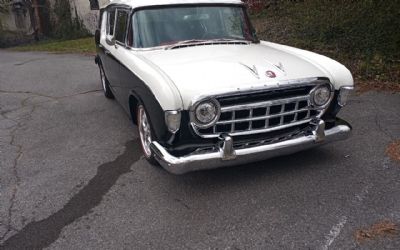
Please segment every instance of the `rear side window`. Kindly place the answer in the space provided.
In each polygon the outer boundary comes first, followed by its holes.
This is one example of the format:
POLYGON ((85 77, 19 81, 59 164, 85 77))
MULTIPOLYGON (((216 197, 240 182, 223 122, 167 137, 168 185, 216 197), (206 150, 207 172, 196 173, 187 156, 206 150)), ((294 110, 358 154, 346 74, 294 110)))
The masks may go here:
POLYGON ((117 13, 117 18, 116 22, 115 35, 116 41, 123 43, 125 43, 125 37, 127 28, 128 12, 123 10, 118 10, 117 13))
POLYGON ((112 36, 114 36, 115 18, 115 10, 110 10, 108 11, 107 12, 107 35, 112 36))

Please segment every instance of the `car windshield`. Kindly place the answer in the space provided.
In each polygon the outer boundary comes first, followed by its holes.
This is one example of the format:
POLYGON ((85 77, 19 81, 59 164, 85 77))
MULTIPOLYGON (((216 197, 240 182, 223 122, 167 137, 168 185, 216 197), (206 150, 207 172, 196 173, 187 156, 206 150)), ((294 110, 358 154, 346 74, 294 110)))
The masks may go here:
POLYGON ((136 12, 133 16, 133 46, 137 48, 145 48, 169 45, 185 42, 195 42, 213 40, 228 40, 226 39, 254 41, 256 40, 251 30, 251 26, 246 15, 244 8, 237 6, 194 6, 186 7, 175 7, 143 9, 136 12))

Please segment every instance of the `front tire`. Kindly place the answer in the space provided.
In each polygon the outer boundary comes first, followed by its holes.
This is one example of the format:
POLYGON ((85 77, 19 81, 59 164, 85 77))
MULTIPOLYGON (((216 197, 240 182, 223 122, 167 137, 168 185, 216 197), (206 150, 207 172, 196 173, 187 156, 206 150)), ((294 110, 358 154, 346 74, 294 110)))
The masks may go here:
POLYGON ((158 164, 150 147, 152 141, 153 141, 151 125, 144 107, 143 105, 139 104, 137 107, 137 123, 140 142, 143 153, 148 162, 152 165, 158 165, 158 164))
POLYGON ((110 88, 109 83, 107 79, 103 68, 101 64, 99 66, 101 82, 104 94, 106 98, 110 99, 114 99, 114 96, 110 88))

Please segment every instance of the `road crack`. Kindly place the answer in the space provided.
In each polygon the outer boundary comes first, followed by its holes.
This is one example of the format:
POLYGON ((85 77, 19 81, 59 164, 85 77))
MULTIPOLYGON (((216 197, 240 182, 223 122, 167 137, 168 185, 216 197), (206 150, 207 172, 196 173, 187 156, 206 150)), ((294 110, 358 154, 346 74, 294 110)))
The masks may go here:
MULTIPOLYGON (((12 170, 12 174, 15 178, 15 182, 12 188, 12 192, 11 196, 10 203, 7 214, 6 228, 6 232, 2 235, 0 237, 0 241, 4 241, 3 240, 11 231, 15 231, 12 226, 12 216, 13 210, 15 203, 16 197, 20 183, 20 177, 18 171, 18 163, 21 158, 23 154, 23 149, 21 145, 17 144, 15 144, 15 139, 17 130, 22 126, 22 122, 18 122, 15 126, 15 127, 10 133, 11 139, 9 143, 10 146, 18 148, 17 149, 16 156, 13 161, 12 170)), ((2 114, 2 118, 8 119, 6 115, 2 114)), ((32 113, 33 111, 33 107, 31 111, 32 113)))
POLYGON ((94 89, 96 90, 91 90, 77 93, 68 95, 60 96, 55 96, 47 95, 35 92, 29 91, 14 91, 4 90, 0 90, 0 94, 26 94, 35 96, 39 97, 43 97, 55 100, 57 100, 74 97, 76 96, 90 94, 90 93, 94 93, 102 91, 101 89, 94 89))
POLYGON ((51 96, 29 91, 12 91, 0 90, 0 94, 26 94, 31 96, 23 99, 20 103, 20 107, 15 109, 0 112, 0 116, 5 120, 11 121, 16 124, 10 127, 12 129, 9 135, 11 138, 9 145, 16 148, 16 156, 13 161, 13 164, 11 168, 12 174, 15 181, 12 187, 10 202, 7 212, 7 217, 6 222, 2 224, 6 227, 6 231, 0 236, 0 243, 4 240, 11 231, 16 231, 12 224, 12 217, 19 186, 21 181, 18 171, 18 165, 19 161, 23 155, 23 149, 22 145, 16 144, 15 141, 17 131, 22 127, 25 121, 30 119, 32 115, 35 111, 38 105, 49 102, 72 97, 98 92, 103 90, 91 90, 74 94, 62 96, 51 96), (7 116, 11 113, 28 107, 31 108, 27 114, 27 118, 21 121, 16 121, 19 119, 13 119, 7 116), (27 104, 28 100, 32 98, 32 96, 37 97, 44 97, 50 99, 50 101, 45 101, 33 104, 27 104))
POLYGON ((139 143, 135 140, 126 142, 125 151, 113 161, 103 164, 98 167, 96 175, 90 180, 88 184, 84 187, 66 203, 64 207, 48 217, 39 221, 32 221, 14 235, 4 241, 3 245, 0 245, 0 249, 4 250, 9 249, 42 249, 47 247, 57 240, 63 229, 80 218, 90 213, 95 207, 99 205, 102 200, 104 195, 112 188, 121 176, 129 172, 132 164, 141 159, 139 143))
POLYGON ((34 59, 26 60, 26 61, 15 63, 14 66, 20 66, 25 65, 29 63, 37 61, 44 60, 44 58, 36 58, 34 59))
MULTIPOLYGON (((31 96, 24 99, 21 103, 21 107, 15 109, 9 110, 0 111, 0 115, 5 115, 22 109, 28 106, 30 106, 27 102, 28 100, 32 98, 32 96, 37 97, 41 97, 51 99, 51 100, 44 101, 33 104, 32 105, 35 109, 38 105, 54 101, 56 101, 73 97, 81 95, 91 94, 92 93, 100 92, 103 90, 91 90, 83 92, 81 92, 69 95, 61 96, 52 96, 46 95, 39 93, 27 91, 12 91, 0 90, 0 94, 24 94, 31 95, 31 96)), ((10 120, 12 119, 7 118, 10 120)))

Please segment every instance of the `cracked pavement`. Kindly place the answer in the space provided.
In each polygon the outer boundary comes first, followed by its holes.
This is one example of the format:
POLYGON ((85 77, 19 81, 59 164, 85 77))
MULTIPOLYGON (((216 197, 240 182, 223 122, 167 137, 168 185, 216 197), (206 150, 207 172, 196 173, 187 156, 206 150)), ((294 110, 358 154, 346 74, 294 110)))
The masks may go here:
POLYGON ((400 139, 400 94, 372 92, 353 97, 349 105, 341 112, 341 116, 354 126, 353 137, 347 140, 293 155, 244 166, 193 173, 182 176, 173 176, 161 169, 148 164, 143 158, 138 147, 136 129, 117 102, 105 99, 102 93, 97 69, 92 57, 73 55, 60 55, 41 53, 21 53, 0 51, 0 249, 191 249, 400 249, 400 234, 356 243, 355 231, 381 221, 389 221, 400 226, 400 163, 392 161, 385 154, 385 148, 390 142, 400 139))

